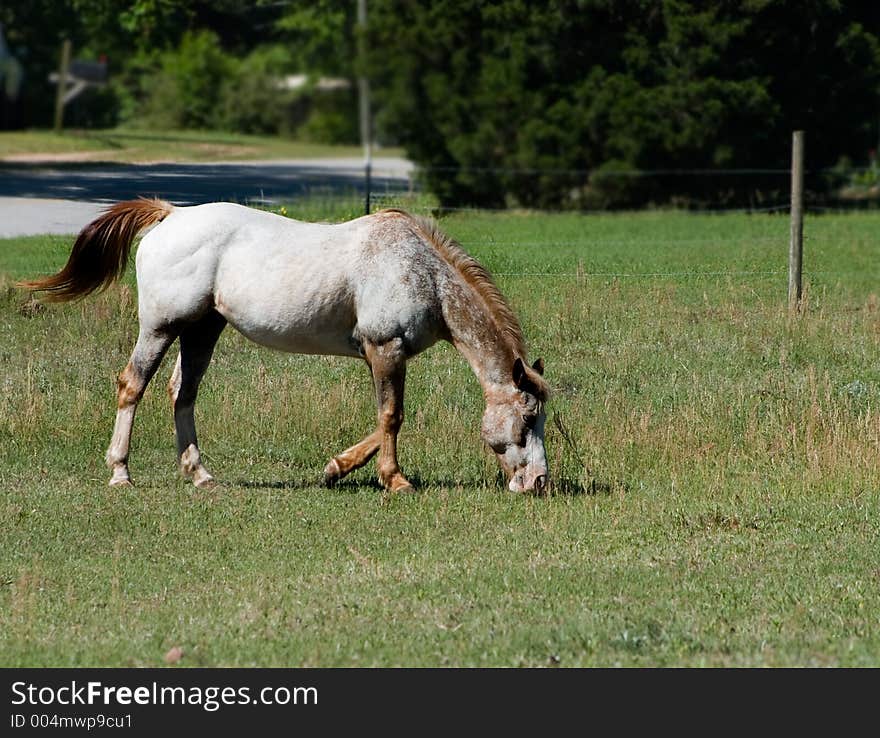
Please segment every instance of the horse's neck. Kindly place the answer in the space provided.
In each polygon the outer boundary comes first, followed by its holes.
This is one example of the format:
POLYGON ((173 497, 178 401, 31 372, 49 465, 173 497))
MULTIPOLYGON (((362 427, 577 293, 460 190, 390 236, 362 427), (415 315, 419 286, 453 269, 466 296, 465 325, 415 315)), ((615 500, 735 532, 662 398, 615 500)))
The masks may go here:
POLYGON ((513 363, 515 358, 511 349, 482 300, 470 288, 457 281, 449 286, 444 304, 444 317, 451 336, 451 341, 468 362, 478 379, 485 393, 510 383, 513 363))

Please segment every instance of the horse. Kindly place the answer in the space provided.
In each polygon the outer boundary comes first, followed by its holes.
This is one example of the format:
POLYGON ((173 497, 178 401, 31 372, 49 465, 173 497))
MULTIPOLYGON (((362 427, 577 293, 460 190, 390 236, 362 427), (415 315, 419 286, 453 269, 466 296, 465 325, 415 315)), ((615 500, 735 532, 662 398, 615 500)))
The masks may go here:
POLYGON ((179 338, 179 352, 168 387, 173 413, 179 469, 199 488, 216 483, 201 459, 193 416, 197 392, 217 342, 227 323, 258 344, 287 352, 355 357, 365 361, 372 377, 378 411, 376 428, 359 442, 331 458, 324 468, 324 483, 331 486, 376 455, 379 481, 394 493, 413 489, 397 463, 397 439, 404 417, 403 402, 407 360, 442 339, 451 342, 469 364, 482 387, 486 404, 480 435, 495 454, 513 492, 542 492, 547 488, 548 470, 544 443, 545 407, 549 394, 542 358, 529 365, 521 325, 487 270, 431 220, 392 208, 337 224, 308 223, 224 201, 181 208, 161 199, 142 198, 113 204, 78 234, 66 265, 57 274, 18 284, 53 301, 71 301, 107 287, 124 273, 134 241, 140 235, 136 256, 139 332, 131 357, 117 379, 117 414, 106 461, 111 473, 110 486, 131 485, 129 450, 136 408, 167 350, 179 338))

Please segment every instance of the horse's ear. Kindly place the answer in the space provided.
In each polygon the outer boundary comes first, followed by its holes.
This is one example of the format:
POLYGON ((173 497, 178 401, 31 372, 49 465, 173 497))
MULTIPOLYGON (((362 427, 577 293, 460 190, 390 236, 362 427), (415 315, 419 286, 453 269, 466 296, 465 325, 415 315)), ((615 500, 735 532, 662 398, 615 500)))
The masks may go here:
POLYGON ((523 362, 521 358, 517 358, 514 363, 512 373, 515 386, 521 391, 535 395, 541 398, 545 396, 547 391, 544 382, 540 377, 543 372, 543 360, 538 359, 532 367, 523 362))
POLYGON ((525 366, 521 358, 517 357, 513 366, 513 377, 514 383, 520 390, 524 389, 524 384, 527 384, 528 379, 525 366))

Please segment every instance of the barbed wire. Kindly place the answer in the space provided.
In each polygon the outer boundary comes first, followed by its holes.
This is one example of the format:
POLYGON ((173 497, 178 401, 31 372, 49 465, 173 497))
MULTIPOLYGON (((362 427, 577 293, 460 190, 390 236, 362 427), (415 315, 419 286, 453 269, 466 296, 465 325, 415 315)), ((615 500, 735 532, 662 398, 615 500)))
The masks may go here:
MULTIPOLYGON (((493 174, 523 174, 540 175, 547 174, 566 175, 639 177, 664 176, 765 175, 790 175, 790 169, 760 168, 713 169, 709 168, 679 169, 664 168, 660 169, 612 169, 590 168, 555 168, 521 167, 478 167, 453 165, 444 166, 416 165, 412 171, 439 172, 455 172, 493 174)), ((825 170, 811 170, 816 173, 825 170)))
MULTIPOLYGON (((640 272, 506 272, 495 271, 491 273, 496 277, 526 277, 549 278, 649 278, 672 277, 686 277, 695 279, 740 276, 783 276, 789 273, 787 269, 780 268, 773 270, 750 270, 694 271, 640 272)), ((827 270, 811 270, 802 272, 805 277, 827 276, 851 276, 855 274, 864 274, 859 270, 835 271, 827 270)))
MULTIPOLYGON (((411 173, 425 172, 495 174, 612 176, 631 177, 674 176, 714 176, 791 175, 791 169, 787 167, 743 167, 713 168, 709 167, 685 168, 626 168, 614 169, 590 168, 540 167, 445 165, 431 165, 413 164, 411 173)), ((809 168, 804 170, 804 175, 827 174, 846 176, 856 173, 864 173, 878 170, 876 166, 825 167, 809 168)), ((382 167, 381 158, 376 158, 371 164, 373 173, 391 171, 390 167, 382 167)))
POLYGON ((848 214, 852 213, 875 214, 880 214, 880 207, 865 207, 867 206, 855 207, 825 206, 815 205, 805 205, 805 210, 826 213, 831 213, 848 214))
MULTIPOLYGON (((684 215, 765 215, 783 214, 790 211, 791 205, 788 199, 763 202, 757 192, 754 204, 725 207, 704 207, 696 203, 677 207, 673 205, 623 208, 592 207, 545 207, 513 204, 497 206, 444 205, 434 200, 433 196, 411 180, 399 179, 393 182, 385 181, 384 186, 370 192, 371 212, 394 206, 417 212, 435 215, 481 213, 541 214, 623 216, 650 213, 662 214, 673 213, 684 215)), ((880 199, 862 198, 855 197, 844 202, 834 200, 829 204, 824 204, 820 196, 808 191, 803 211, 814 215, 880 211, 880 199)), ((354 183, 350 190, 342 193, 311 188, 282 199, 294 207, 299 203, 318 203, 357 206, 364 198, 363 191, 354 183)), ((251 202, 272 206, 282 201, 277 197, 267 198, 262 194, 260 198, 252 198, 251 202)), ((759 170, 711 170, 743 174, 752 173, 759 170)), ((710 170, 675 170, 680 173, 706 172, 710 170)), ((656 175, 668 170, 653 170, 656 175)), ((780 170, 762 170, 767 172, 780 170)))
MULTIPOLYGON (((433 212, 480 213, 502 213, 568 214, 577 215, 618 215, 622 216, 654 213, 660 214, 673 213, 685 215, 766 214, 789 212, 791 206, 790 202, 778 202, 770 204, 724 208, 682 207, 606 208, 549 208, 518 206, 503 207, 462 205, 456 206, 411 202, 406 202, 408 209, 433 212)), ((821 213, 880 212, 880 201, 863 201, 853 200, 851 206, 804 203, 804 210, 808 212, 821 213)), ((391 203, 396 204, 421 196, 421 192, 400 191, 372 193, 371 198, 378 207, 386 207, 391 203)), ((348 199, 344 196, 340 199, 348 199)))
MULTIPOLYGON (((446 206, 402 203, 410 210, 432 213, 515 213, 589 215, 625 216, 637 214, 666 214, 671 213, 694 216, 738 214, 742 215, 783 214, 790 211, 790 203, 782 203, 766 206, 722 208, 676 208, 671 206, 667 208, 593 209, 580 209, 525 207, 516 206, 510 207, 446 206)), ((849 207, 841 206, 825 206, 804 204, 805 213, 822 214, 880 213, 880 201, 876 204, 855 204, 849 207)), ((400 205, 401 198, 373 196, 372 200, 386 203, 380 207, 390 207, 389 201, 400 205)))
POLYGON ((517 246, 530 248, 543 247, 621 246, 658 247, 682 245, 693 246, 730 246, 745 240, 750 243, 778 243, 784 235, 776 236, 743 237, 736 239, 729 239, 719 238, 710 240, 702 238, 698 239, 652 239, 648 241, 632 239, 594 239, 579 241, 525 241, 463 240, 462 244, 468 246, 517 246))
POLYGON ((780 269, 776 270, 763 270, 755 271, 751 270, 737 271, 682 271, 660 272, 534 272, 493 272, 493 276, 525 276, 548 277, 578 277, 620 278, 629 277, 633 278, 652 277, 671 277, 678 276, 697 277, 736 276, 773 275, 784 274, 787 270, 780 269))
MULTIPOLYGON (((672 212, 690 215, 741 214, 757 214, 787 211, 790 207, 786 202, 768 206, 706 209, 699 208, 683 209, 669 208, 664 210, 656 209, 603 209, 599 208, 591 209, 576 208, 568 209, 550 209, 521 206, 509 207, 420 205, 410 206, 410 209, 419 209, 428 211, 470 213, 479 213, 483 212, 496 213, 506 212, 511 213, 521 212, 541 214, 602 215, 628 215, 637 213, 660 212, 672 212)), ((385 198, 378 196, 373 196, 374 200, 385 200, 385 198)))

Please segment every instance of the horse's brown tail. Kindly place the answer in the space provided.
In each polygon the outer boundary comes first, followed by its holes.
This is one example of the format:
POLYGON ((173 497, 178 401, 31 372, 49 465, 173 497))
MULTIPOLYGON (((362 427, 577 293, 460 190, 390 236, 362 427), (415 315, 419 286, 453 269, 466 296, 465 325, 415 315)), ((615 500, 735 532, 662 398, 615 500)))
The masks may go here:
POLYGON ((137 200, 120 202, 112 206, 79 233, 67 263, 58 273, 38 280, 19 282, 18 286, 35 291, 45 292, 48 301, 67 301, 86 296, 97 290, 105 288, 124 273, 133 241, 140 231, 162 220, 173 210, 174 206, 163 200, 142 198, 137 200))

